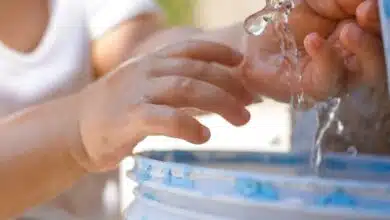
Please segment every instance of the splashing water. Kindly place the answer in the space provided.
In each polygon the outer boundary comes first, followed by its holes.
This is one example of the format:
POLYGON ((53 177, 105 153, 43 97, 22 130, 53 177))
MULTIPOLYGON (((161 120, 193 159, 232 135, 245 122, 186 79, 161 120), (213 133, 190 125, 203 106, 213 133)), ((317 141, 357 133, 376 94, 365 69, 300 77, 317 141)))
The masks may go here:
POLYGON ((347 153, 354 156, 357 156, 359 152, 358 153, 358 149, 354 146, 350 146, 349 148, 348 146, 347 153))
MULTIPOLYGON (((280 50, 287 68, 286 73, 291 78, 295 77, 294 81, 301 82, 302 80, 302 73, 299 66, 299 50, 293 34, 288 26, 288 17, 292 10, 295 6, 293 0, 267 0, 266 5, 264 9, 250 16, 245 20, 244 25, 245 30, 250 34, 256 36, 260 36, 266 29, 271 24, 276 33, 280 43, 280 50)), ((291 94, 291 105, 296 109, 303 109, 305 102, 303 87, 298 94, 291 94)))
MULTIPOLYGON (((248 34, 255 36, 261 36, 270 24, 271 25, 278 37, 280 44, 280 50, 287 67, 286 73, 290 79, 295 80, 299 83, 302 82, 303 74, 300 68, 299 61, 300 56, 297 44, 294 36, 288 25, 288 21, 289 15, 295 6, 293 0, 267 0, 266 5, 264 9, 248 17, 244 23, 244 27, 248 34)), ((312 150, 312 154, 311 161, 314 172, 318 173, 321 165, 323 155, 321 146, 326 132, 331 126, 333 123, 337 123, 337 133, 342 134, 344 127, 340 120, 337 119, 336 114, 339 108, 341 102, 341 98, 335 98, 325 103, 327 109, 329 109, 328 116, 326 123, 318 128, 318 134, 312 150)), ((291 101, 290 103, 293 108, 299 110, 306 108, 307 98, 304 93, 303 87, 301 85, 298 93, 291 93, 291 101)))
MULTIPOLYGON (((344 127, 341 121, 337 119, 336 114, 340 106, 341 102, 341 98, 335 98, 325 103, 325 104, 327 108, 330 108, 325 124, 319 127, 318 130, 318 136, 317 136, 313 150, 312 161, 311 159, 312 165, 313 170, 314 168, 314 172, 319 173, 323 156, 323 150, 322 145, 325 135, 325 134, 330 128, 333 123, 337 123, 337 132, 338 134, 342 134, 344 127)), ((320 109, 317 110, 320 111, 320 109)))

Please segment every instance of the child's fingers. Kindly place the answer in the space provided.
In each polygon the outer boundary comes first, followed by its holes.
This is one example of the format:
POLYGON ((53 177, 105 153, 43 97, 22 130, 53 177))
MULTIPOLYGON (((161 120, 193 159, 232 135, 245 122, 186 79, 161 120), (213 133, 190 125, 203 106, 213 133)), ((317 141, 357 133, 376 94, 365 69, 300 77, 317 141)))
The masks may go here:
POLYGON ((314 33, 307 36, 305 40, 305 48, 308 54, 312 60, 310 64, 306 66, 304 71, 305 75, 304 83, 307 90, 309 90, 312 96, 317 99, 325 99, 331 96, 335 96, 339 94, 344 86, 346 74, 344 66, 343 60, 337 52, 331 45, 331 44, 322 38, 317 34, 314 33))
POLYGON ((383 79, 383 75, 385 72, 385 63, 383 53, 383 49, 381 41, 378 37, 372 34, 365 32, 355 23, 352 23, 345 25, 340 35, 340 40, 345 47, 356 55, 357 61, 359 65, 360 69, 360 80, 369 85, 375 85, 378 81, 383 79))
POLYGON ((355 14, 356 9, 360 3, 364 1, 365 0, 306 0, 306 3, 316 12, 326 18, 334 19, 336 20, 345 19, 350 17, 355 14))
POLYGON ((369 31, 375 34, 379 35, 381 30, 380 23, 379 11, 378 6, 378 0, 367 0, 362 3, 359 6, 356 11, 356 17, 358 22, 360 26, 369 31))
POLYGON ((356 9, 364 0, 335 0, 336 4, 346 13, 350 15, 355 15, 356 9))

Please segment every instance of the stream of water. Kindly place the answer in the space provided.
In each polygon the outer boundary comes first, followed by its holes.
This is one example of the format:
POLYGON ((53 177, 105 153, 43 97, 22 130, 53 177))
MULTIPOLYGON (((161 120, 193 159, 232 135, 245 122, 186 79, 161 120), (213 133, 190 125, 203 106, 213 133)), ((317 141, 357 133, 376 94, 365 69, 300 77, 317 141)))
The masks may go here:
MULTIPOLYGON (((248 17, 244 23, 245 30, 251 35, 258 36, 262 35, 269 26, 274 29, 280 43, 280 52, 287 66, 286 71, 282 74, 288 74, 289 79, 296 80, 299 84, 302 80, 303 74, 299 64, 300 60, 300 55, 296 40, 291 30, 288 25, 289 15, 295 6, 293 0, 267 0, 266 5, 262 10, 248 17)), ((315 142, 312 147, 312 156, 311 160, 312 164, 312 168, 314 172, 318 173, 320 168, 323 155, 322 145, 325 133, 334 123, 338 124, 338 131, 341 135, 343 128, 342 122, 337 118, 336 114, 339 108, 341 102, 341 98, 334 98, 324 103, 316 109, 319 111, 327 111, 328 116, 325 123, 324 123, 318 127, 317 136, 315 142)), ((291 94, 291 103, 292 108, 298 110, 305 109, 306 105, 305 93, 302 86, 300 87, 299 93, 293 92, 291 94)))

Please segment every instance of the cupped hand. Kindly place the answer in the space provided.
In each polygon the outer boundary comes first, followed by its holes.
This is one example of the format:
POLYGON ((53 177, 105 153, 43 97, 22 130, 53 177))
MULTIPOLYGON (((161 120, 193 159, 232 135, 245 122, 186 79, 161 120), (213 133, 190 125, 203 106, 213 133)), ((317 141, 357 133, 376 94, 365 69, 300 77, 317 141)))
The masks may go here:
POLYGON ((84 149, 77 153, 79 162, 89 171, 100 171, 114 168, 126 156, 131 154, 134 147, 147 136, 160 135, 183 139, 195 144, 201 144, 208 140, 211 131, 185 112, 182 108, 195 108, 219 114, 232 124, 238 126, 242 125, 248 122, 250 116, 244 105, 251 103, 252 98, 240 81, 235 77, 237 69, 230 68, 242 62, 242 55, 222 45, 201 41, 192 41, 166 47, 153 54, 131 60, 126 63, 99 81, 91 85, 81 93, 80 132, 84 145, 84 149))
MULTIPOLYGON (((313 65, 317 65, 317 71, 311 74, 324 76, 333 73, 344 74, 344 91, 351 91, 350 87, 354 88, 358 86, 367 86, 373 88, 375 87, 383 89, 386 80, 384 78, 386 71, 385 59, 384 55, 383 46, 380 33, 380 24, 378 4, 377 0, 367 0, 361 2, 356 8, 355 12, 356 16, 356 20, 345 20, 339 23, 338 27, 334 33, 326 40, 318 34, 314 33, 310 34, 306 37, 304 42, 305 48, 309 56, 314 60, 313 65), (326 56, 317 45, 323 45, 322 51, 326 50, 330 51, 330 56, 326 56), (340 62, 342 60, 345 62, 340 62)), ((358 3, 360 1, 354 0, 350 0, 350 2, 358 3)), ((338 0, 342 2, 347 0, 338 0)))
MULTIPOLYGON (((295 38, 300 53, 299 62, 301 73, 291 73, 303 75, 301 80, 297 77, 292 77, 280 48, 280 42, 275 31, 272 27, 267 28, 262 36, 248 36, 246 40, 247 47, 246 54, 246 60, 243 66, 244 70, 244 81, 249 89, 281 101, 289 101, 292 94, 297 94, 303 90, 306 95, 318 101, 339 95, 347 86, 356 83, 351 81, 351 72, 358 75, 355 70, 351 70, 351 61, 357 63, 357 58, 362 59, 373 53, 379 59, 371 62, 381 64, 377 67, 379 75, 382 74, 381 44, 380 39, 375 39, 367 41, 362 40, 364 45, 359 50, 354 44, 359 40, 355 38, 341 41, 340 36, 347 23, 351 23, 351 20, 339 21, 357 15, 360 25, 375 32, 379 26, 375 22, 377 15, 368 16, 376 6, 376 0, 331 0, 327 1, 319 0, 307 0, 299 1, 289 17, 289 26, 295 38), (352 58, 345 48, 350 49, 358 55, 352 58)), ((370 33, 361 38, 371 38, 370 33)))

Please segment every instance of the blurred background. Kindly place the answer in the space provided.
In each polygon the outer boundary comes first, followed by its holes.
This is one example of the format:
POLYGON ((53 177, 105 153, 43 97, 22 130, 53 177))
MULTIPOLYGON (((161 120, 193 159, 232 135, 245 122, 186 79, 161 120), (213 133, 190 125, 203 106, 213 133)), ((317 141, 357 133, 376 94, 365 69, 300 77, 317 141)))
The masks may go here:
POLYGON ((198 1, 199 0, 156 0, 156 1, 164 11, 165 13, 168 25, 172 26, 181 25, 191 25, 195 24, 195 8, 197 7, 198 1))
MULTIPOLYGON (((290 109, 288 105, 275 102, 271 100, 266 100, 262 103, 258 104, 254 104, 248 108, 252 114, 252 119, 248 125, 238 128, 234 127, 227 123, 218 116, 214 115, 207 115, 200 118, 201 122, 211 129, 212 137, 209 142, 201 146, 194 146, 186 142, 174 139, 162 137, 152 137, 148 138, 137 147, 137 151, 165 149, 174 149, 207 150, 214 149, 223 151, 228 150, 238 150, 287 152, 291 150, 291 124, 290 109)), ((234 0, 157 0, 166 14, 168 25, 191 25, 206 29, 212 29, 243 21, 248 16, 264 7, 264 0, 246 0, 242 1, 234 0)), ((121 185, 120 190, 122 210, 130 204, 133 199, 132 191, 135 185, 125 174, 133 165, 133 160, 130 158, 123 162, 121 169, 121 185)))
POLYGON ((156 2, 160 4, 161 8, 165 11, 167 19, 168 25, 174 26, 177 25, 192 25, 204 28, 216 28, 238 22, 240 22, 248 15, 255 12, 264 6, 264 0, 247 0, 243 1, 231 0, 223 0, 225 1, 217 0, 156 0, 156 2))

